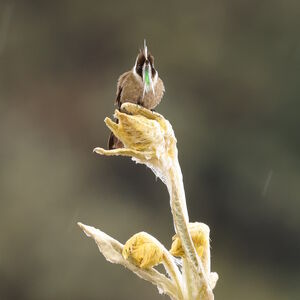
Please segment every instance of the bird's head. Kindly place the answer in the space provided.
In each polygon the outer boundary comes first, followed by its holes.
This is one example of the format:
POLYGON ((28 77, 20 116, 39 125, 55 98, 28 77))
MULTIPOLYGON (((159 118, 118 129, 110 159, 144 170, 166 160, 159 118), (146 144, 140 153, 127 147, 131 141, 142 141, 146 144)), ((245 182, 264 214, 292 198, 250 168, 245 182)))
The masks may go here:
POLYGON ((140 77, 143 83, 144 88, 143 95, 151 91, 154 95, 155 91, 154 88, 157 82, 158 74, 158 73, 154 67, 154 58, 148 50, 147 48, 146 41, 144 41, 144 45, 143 49, 141 49, 136 59, 135 65, 133 70, 136 75, 140 77))

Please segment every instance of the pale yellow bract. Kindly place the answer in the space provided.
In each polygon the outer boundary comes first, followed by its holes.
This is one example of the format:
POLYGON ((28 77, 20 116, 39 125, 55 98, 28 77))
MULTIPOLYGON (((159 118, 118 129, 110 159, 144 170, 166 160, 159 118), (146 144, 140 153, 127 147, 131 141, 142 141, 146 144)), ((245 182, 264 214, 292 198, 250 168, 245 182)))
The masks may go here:
MULTIPOLYGON (((209 229, 207 225, 202 223, 190 223, 188 226, 191 237, 197 252, 200 257, 203 257, 205 249, 207 250, 207 249, 209 245, 209 229)), ((172 255, 179 257, 185 257, 185 255, 184 250, 183 250, 181 241, 177 234, 172 237, 173 242, 170 251, 172 255)))
POLYGON ((196 222, 190 224, 187 209, 181 169, 178 160, 177 142, 171 124, 161 115, 134 104, 124 103, 121 108, 121 112, 116 109, 115 116, 119 122, 115 122, 108 118, 105 119, 105 123, 118 139, 124 144, 124 148, 109 150, 95 147, 94 151, 99 154, 109 156, 115 156, 119 155, 132 157, 134 161, 147 165, 167 186, 170 196, 170 202, 174 225, 176 231, 170 252, 156 239, 148 233, 141 232, 134 235, 123 245, 98 229, 79 223, 84 232, 95 240, 101 252, 109 262, 121 264, 135 273, 140 277, 156 285, 161 293, 165 293, 175 300, 210 300, 214 299, 213 289, 218 279, 217 273, 211 272, 210 263, 210 251, 209 228, 206 224, 196 222), (168 275, 158 272, 154 267, 162 262, 168 275), (181 258, 181 269, 177 264, 181 258))
POLYGON ((136 265, 140 267, 145 269, 150 268, 159 264, 163 261, 163 251, 157 244, 153 242, 151 238, 149 238, 147 234, 143 232, 136 234, 129 239, 125 244, 123 248, 122 254, 125 259, 131 258, 136 265))

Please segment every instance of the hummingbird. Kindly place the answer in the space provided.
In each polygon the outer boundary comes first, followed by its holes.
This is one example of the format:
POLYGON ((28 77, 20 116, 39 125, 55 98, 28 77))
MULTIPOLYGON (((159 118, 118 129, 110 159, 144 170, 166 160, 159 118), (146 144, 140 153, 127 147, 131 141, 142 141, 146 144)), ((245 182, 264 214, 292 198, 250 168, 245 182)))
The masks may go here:
MULTIPOLYGON (((165 91, 163 81, 159 78, 158 73, 154 66, 154 58, 148 50, 146 43, 144 39, 144 45, 138 54, 134 65, 132 69, 120 75, 117 84, 117 88, 115 104, 118 108, 120 110, 123 103, 128 102, 134 103, 142 106, 148 109, 153 110, 160 102, 165 91)), ((123 147, 123 144, 111 133, 109 138, 108 145, 109 150, 123 147)))

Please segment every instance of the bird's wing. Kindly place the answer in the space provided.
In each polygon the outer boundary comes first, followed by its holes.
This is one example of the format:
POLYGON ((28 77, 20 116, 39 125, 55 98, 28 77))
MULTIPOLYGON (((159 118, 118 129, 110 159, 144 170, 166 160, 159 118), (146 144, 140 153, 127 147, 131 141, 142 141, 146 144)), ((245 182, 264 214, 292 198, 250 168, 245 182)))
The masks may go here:
POLYGON ((124 84, 126 80, 130 73, 130 71, 124 73, 119 77, 117 85, 117 90, 116 94, 117 96, 115 101, 116 102, 114 103, 118 105, 118 108, 120 108, 122 104, 121 101, 121 96, 124 84))

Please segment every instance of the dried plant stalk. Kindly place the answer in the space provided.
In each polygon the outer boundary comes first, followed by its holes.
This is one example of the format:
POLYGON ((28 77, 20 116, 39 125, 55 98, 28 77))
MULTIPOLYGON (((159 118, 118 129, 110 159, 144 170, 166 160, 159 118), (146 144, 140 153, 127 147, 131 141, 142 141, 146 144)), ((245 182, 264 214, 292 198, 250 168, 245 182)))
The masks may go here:
POLYGON ((106 117, 105 123, 119 140, 124 144, 124 148, 109 150, 101 148, 94 148, 95 152, 102 155, 113 156, 119 155, 132 157, 134 161, 146 165, 166 184, 170 197, 171 210, 176 234, 173 238, 172 250, 168 252, 162 244, 149 234, 142 232, 131 237, 124 246, 120 243, 99 230, 79 223, 84 232, 95 240, 101 252, 109 262, 121 264, 135 273, 140 277, 151 282, 157 286, 160 292, 165 293, 175 300, 214 300, 213 290, 218 279, 217 273, 210 273, 210 262, 209 227, 202 223, 190 223, 186 203, 182 174, 178 159, 178 151, 176 145, 176 139, 171 124, 161 115, 134 104, 124 103, 121 108, 122 112, 116 110, 115 115, 119 122, 117 123, 106 117), (168 276, 158 272, 154 267, 161 262, 164 266, 168 276), (175 262, 182 260, 182 272, 175 262))

